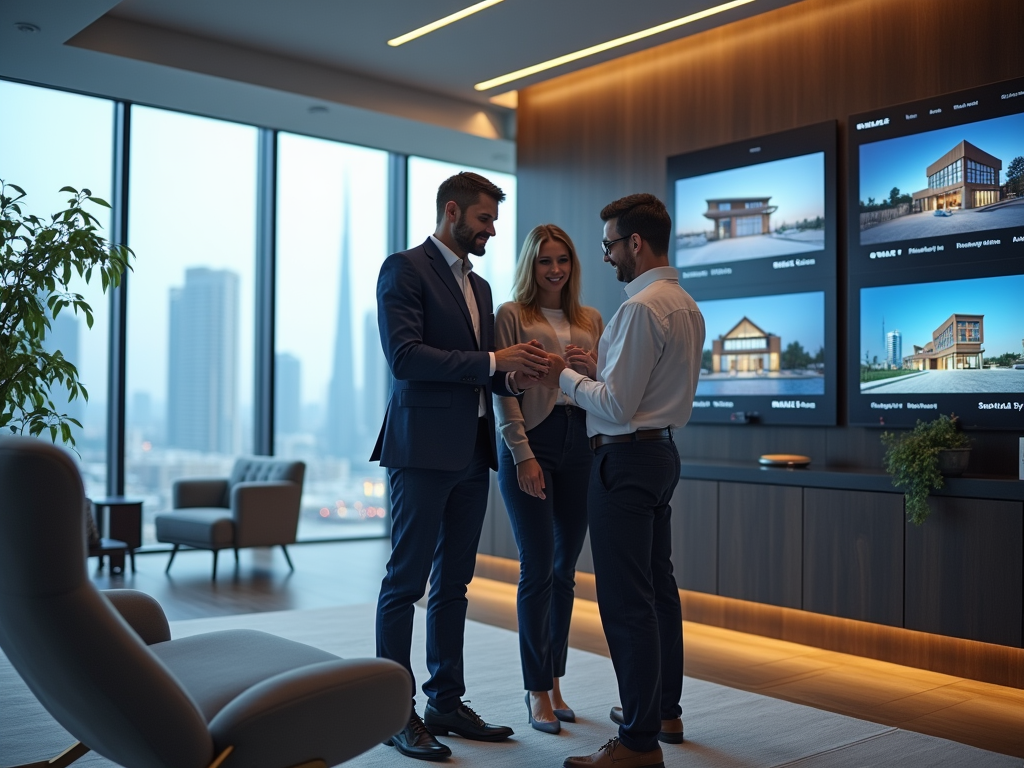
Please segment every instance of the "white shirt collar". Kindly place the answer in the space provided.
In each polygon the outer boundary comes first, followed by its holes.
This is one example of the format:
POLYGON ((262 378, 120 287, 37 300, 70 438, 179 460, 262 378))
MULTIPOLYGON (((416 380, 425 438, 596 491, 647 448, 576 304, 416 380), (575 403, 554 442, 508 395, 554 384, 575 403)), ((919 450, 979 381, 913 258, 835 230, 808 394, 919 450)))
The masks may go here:
POLYGON ((632 297, 642 290, 658 280, 671 280, 678 283, 679 278, 679 274, 677 270, 670 266, 651 268, 623 287, 628 297, 632 297))
MULTIPOLYGON (((466 268, 461 267, 463 260, 459 257, 441 241, 431 234, 429 237, 438 248, 444 258, 450 267, 454 268, 458 262, 461 270, 466 268)), ((472 270, 473 266, 467 255, 465 262, 468 266, 467 271, 472 270)))

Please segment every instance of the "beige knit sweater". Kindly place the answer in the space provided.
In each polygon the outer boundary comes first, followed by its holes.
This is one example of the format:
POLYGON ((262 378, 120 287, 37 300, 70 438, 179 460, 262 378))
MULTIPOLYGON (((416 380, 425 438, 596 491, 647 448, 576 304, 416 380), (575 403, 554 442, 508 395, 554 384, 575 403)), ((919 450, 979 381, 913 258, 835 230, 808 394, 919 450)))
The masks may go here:
MULTIPOLYGON (((498 430, 512 454, 516 464, 535 456, 529 445, 526 432, 541 423, 553 410, 559 391, 539 385, 526 391, 521 398, 494 396, 495 411, 498 418, 498 430)), ((565 355, 555 331, 543 316, 527 323, 523 321, 521 304, 514 302, 506 302, 499 307, 495 321, 496 348, 500 349, 535 339, 539 341, 547 352, 565 355)), ((600 313, 592 307, 584 307, 595 326, 596 332, 587 331, 577 325, 572 325, 570 331, 571 343, 589 350, 596 349, 604 325, 600 313)))

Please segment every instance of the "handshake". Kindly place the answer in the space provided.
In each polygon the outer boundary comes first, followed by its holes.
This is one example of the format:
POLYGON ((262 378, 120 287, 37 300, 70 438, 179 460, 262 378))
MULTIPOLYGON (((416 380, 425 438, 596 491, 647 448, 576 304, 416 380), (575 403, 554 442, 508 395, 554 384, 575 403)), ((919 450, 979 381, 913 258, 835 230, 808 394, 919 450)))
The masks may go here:
POLYGON ((571 344, 567 345, 563 356, 545 351, 542 344, 535 339, 529 342, 517 344, 495 352, 495 362, 497 371, 521 373, 525 375, 517 377, 516 383, 519 389, 523 390, 531 388, 539 384, 551 388, 558 388, 559 377, 563 369, 568 367, 589 378, 596 378, 597 352, 571 344))

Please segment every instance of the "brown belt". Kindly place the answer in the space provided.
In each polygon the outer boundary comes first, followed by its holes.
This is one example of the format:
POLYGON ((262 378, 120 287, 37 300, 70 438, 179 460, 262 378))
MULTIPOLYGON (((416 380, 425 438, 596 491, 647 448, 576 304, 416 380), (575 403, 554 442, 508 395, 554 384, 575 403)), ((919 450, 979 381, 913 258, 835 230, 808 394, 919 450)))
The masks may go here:
POLYGON ((602 446, 615 443, 623 443, 639 441, 647 441, 672 440, 672 427, 658 429, 641 429, 629 434, 617 435, 611 435, 597 434, 590 438, 590 445, 593 451, 602 446))

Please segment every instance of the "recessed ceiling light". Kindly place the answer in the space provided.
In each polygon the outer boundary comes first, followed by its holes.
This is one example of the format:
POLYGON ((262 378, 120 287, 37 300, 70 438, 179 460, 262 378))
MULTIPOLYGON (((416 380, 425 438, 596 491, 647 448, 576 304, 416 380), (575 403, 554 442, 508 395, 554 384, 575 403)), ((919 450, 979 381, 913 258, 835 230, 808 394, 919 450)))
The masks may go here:
POLYGON ((18 31, 28 33, 34 33, 40 31, 40 27, 34 24, 27 22, 16 22, 14 26, 18 31))
POLYGON ((321 105, 313 105, 308 108, 309 113, 314 114, 324 114, 328 112, 328 107, 321 105))
POLYGON ((617 47, 637 41, 731 9, 755 1, 753 0, 733 0, 699 12, 643 30, 577 51, 476 84, 474 88, 480 92, 568 63, 617 47))
POLYGON ((475 4, 400 36, 386 41, 389 46, 396 47, 481 11, 499 3, 504 0, 484 0, 475 4))

